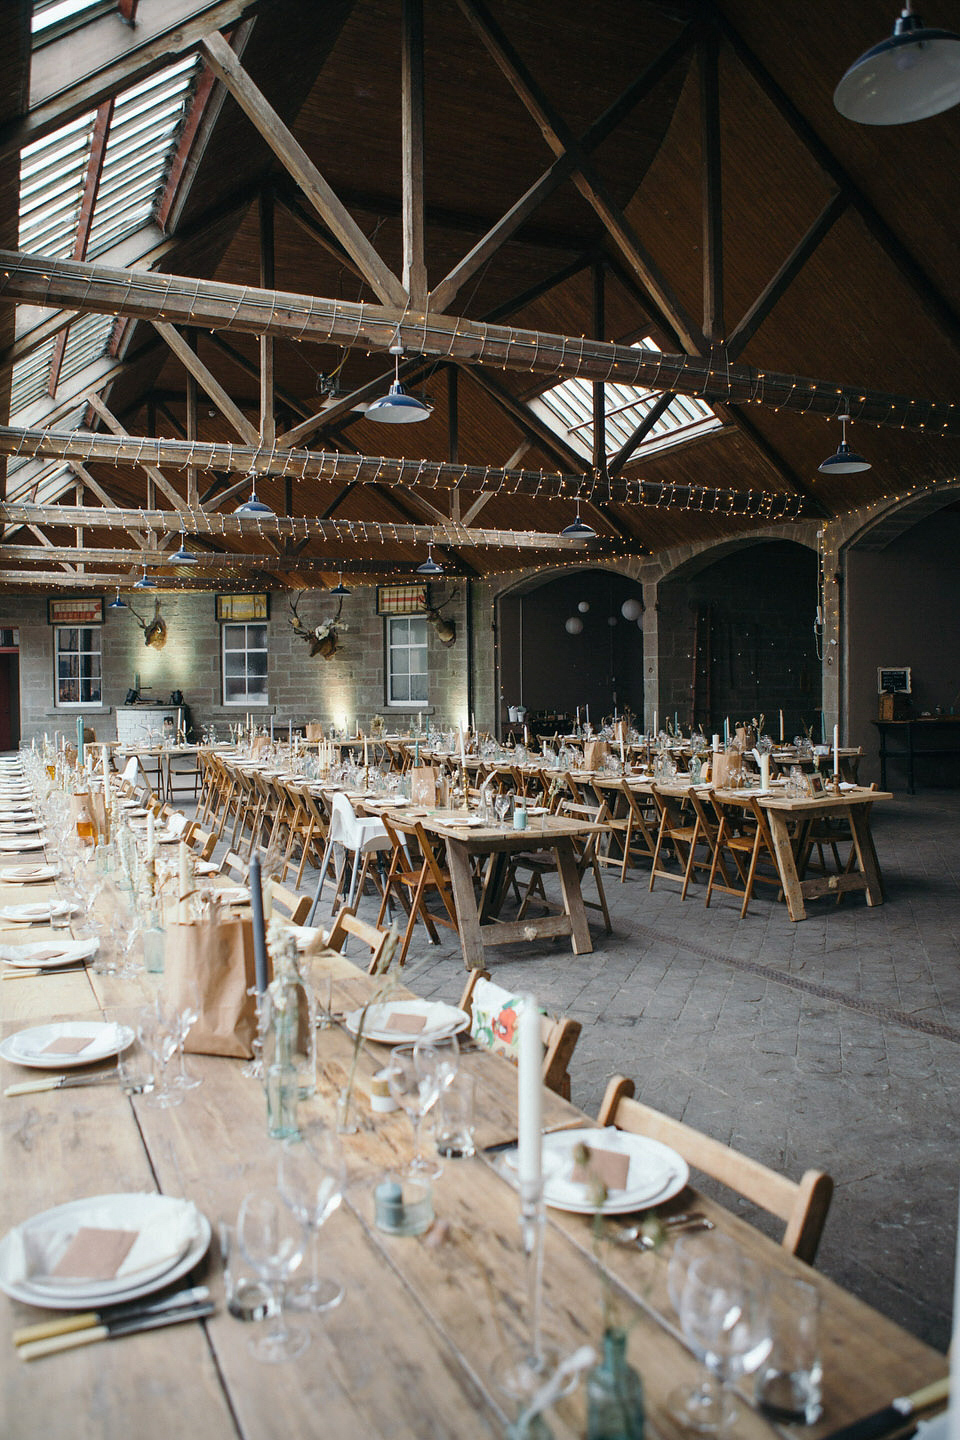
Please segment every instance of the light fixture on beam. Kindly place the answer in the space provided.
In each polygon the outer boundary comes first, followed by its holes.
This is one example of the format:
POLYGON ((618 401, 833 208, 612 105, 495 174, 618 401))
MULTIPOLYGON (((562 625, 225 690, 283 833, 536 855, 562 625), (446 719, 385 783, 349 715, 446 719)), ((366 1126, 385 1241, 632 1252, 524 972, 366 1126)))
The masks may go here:
POLYGON ((836 452, 821 463, 819 471, 826 474, 845 474, 865 471, 871 469, 871 463, 855 452, 851 450, 846 441, 846 425, 851 417, 846 413, 840 415, 842 430, 842 440, 836 452))
POLYGON ((366 410, 366 418, 381 423, 412 423, 427 420, 432 414, 432 407, 404 391, 399 378, 399 360, 404 351, 397 332, 389 351, 395 358, 395 379, 389 390, 388 394, 373 402, 366 410))
POLYGON ((846 72, 834 91, 834 107, 847 118, 860 124, 889 125, 908 123, 940 113, 960 102, 960 36, 945 30, 925 27, 918 15, 913 14, 912 0, 908 0, 895 23, 893 34, 861 55, 846 72))
POLYGON ((343 580, 343 573, 342 570, 338 572, 338 584, 331 590, 330 594, 342 597, 352 594, 351 588, 344 585, 343 580))
POLYGON ((144 565, 142 576, 134 583, 134 588, 142 590, 145 589, 156 588, 156 581, 147 575, 146 565, 144 565))
POLYGON ((121 598, 119 585, 118 584, 115 599, 107 603, 107 608, 117 610, 128 608, 127 603, 121 598))
POLYGON ((186 548, 184 530, 180 531, 180 544, 178 550, 170 556, 171 564, 183 565, 184 564, 194 564, 198 563, 198 558, 196 554, 186 548))
POLYGON ((244 515, 264 518, 273 517, 275 513, 268 504, 258 498, 256 490, 256 471, 251 471, 248 478, 251 482, 251 494, 249 499, 239 505, 234 512, 238 515, 244 515))
POLYGON ((417 573, 422 575, 431 576, 436 576, 444 573, 443 566, 435 560, 432 555, 432 544, 428 544, 428 556, 426 560, 417 567, 417 573))
POLYGON ((562 537, 575 540, 587 540, 596 537, 597 532, 588 524, 581 519, 580 510, 580 504, 578 499, 575 520, 560 532, 562 537))

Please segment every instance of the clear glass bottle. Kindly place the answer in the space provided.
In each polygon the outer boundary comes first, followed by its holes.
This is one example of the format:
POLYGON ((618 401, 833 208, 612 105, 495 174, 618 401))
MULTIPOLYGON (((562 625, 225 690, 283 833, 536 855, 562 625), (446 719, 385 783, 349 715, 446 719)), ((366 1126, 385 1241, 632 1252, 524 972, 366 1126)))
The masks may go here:
POLYGON ((287 977, 278 976, 263 997, 261 1012, 263 1028, 263 1072, 266 1097, 268 1135, 279 1140, 299 1136, 298 1110, 299 1090, 296 1064, 294 1058, 299 1009, 294 985, 287 977))
POLYGON ((612 1327, 605 1330, 603 1338, 603 1357, 588 1373, 586 1384, 587 1404, 587 1440, 644 1440, 644 1408, 642 1384, 639 1374, 626 1360, 626 1331, 612 1327))

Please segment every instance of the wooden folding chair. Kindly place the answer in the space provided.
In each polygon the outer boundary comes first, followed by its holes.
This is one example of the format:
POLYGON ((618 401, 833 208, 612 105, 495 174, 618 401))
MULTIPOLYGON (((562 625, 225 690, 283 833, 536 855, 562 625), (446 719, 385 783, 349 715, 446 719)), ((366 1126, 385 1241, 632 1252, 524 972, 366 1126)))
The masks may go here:
POLYGON ((756 883, 774 885, 782 899, 782 890, 777 859, 767 820, 758 801, 747 793, 743 803, 724 800, 714 793, 711 798, 713 808, 719 821, 705 902, 708 907, 714 889, 742 898, 740 917, 745 918, 756 883), (740 884, 731 881, 724 867, 725 858, 732 858, 740 884), (773 874, 767 874, 759 869, 761 863, 770 864, 773 874), (718 868, 723 876, 722 882, 715 879, 718 868))
POLYGON ((688 799, 688 791, 681 795, 674 795, 661 791, 655 784, 651 786, 651 794, 660 816, 648 890, 653 890, 657 877, 681 883, 681 899, 685 899, 694 868, 701 869, 712 876, 716 852, 711 842, 711 835, 703 828, 702 811, 698 797, 692 821, 683 808, 688 799), (682 869, 681 875, 666 869, 661 859, 665 845, 671 847, 682 869), (702 844, 708 847, 707 859, 698 858, 697 847, 702 844))
POLYGON ((634 1099, 634 1081, 615 1075, 608 1083, 598 1116, 598 1124, 644 1135, 669 1145, 696 1169, 733 1190, 757 1206, 787 1223, 781 1245, 800 1260, 813 1264, 833 1193, 833 1179, 822 1170, 808 1169, 798 1183, 718 1141, 634 1099))
POLYGON ((369 974, 381 973, 380 966, 385 946, 390 938, 391 932, 357 918, 352 907, 344 906, 338 913, 327 938, 327 946, 342 953, 346 953, 347 944, 351 938, 358 940, 368 953, 368 961, 367 970, 369 974))
MULTIPOLYGON (((544 1047, 542 1070, 543 1085, 567 1100, 571 1098, 571 1084, 568 1070, 573 1053, 582 1030, 581 1022, 569 1017, 560 1017, 553 1019, 541 1014, 541 1036, 544 1047)), ((460 1008, 470 1015, 472 1020, 474 990, 478 981, 492 979, 488 971, 472 969, 459 1002, 460 1008)))
MULTIPOLYGON (((557 873, 558 867, 554 854, 546 849, 527 852, 519 852, 509 857, 509 869, 507 884, 513 883, 520 904, 517 919, 522 920, 531 900, 539 897, 547 909, 554 908, 545 893, 544 876, 557 873), (517 872, 528 872, 530 877, 521 897, 517 882, 517 872)), ((583 897, 584 907, 601 911, 606 933, 613 933, 603 885, 601 869, 602 858, 598 852, 598 843, 603 837, 603 831, 598 830, 582 838, 574 837, 573 842, 578 879, 581 884, 588 873, 592 874, 597 890, 598 899, 595 903, 583 897)), ((561 802, 557 812, 559 816, 581 819, 593 824, 604 825, 609 812, 604 802, 592 806, 566 800, 561 802)))
POLYGON ((275 910, 293 925, 303 925, 311 905, 311 897, 302 896, 282 885, 278 880, 269 880, 269 888, 271 911, 275 910))
POLYGON ((449 874, 442 859, 443 842, 429 837, 417 821, 401 821, 394 816, 383 816, 383 823, 393 849, 376 924, 381 926, 391 896, 397 898, 407 915, 407 923, 397 962, 403 966, 418 915, 422 919, 432 944, 440 943, 435 925, 442 924, 458 933, 458 927, 449 874), (426 903, 430 894, 436 894, 441 902, 442 911, 430 911, 426 903))

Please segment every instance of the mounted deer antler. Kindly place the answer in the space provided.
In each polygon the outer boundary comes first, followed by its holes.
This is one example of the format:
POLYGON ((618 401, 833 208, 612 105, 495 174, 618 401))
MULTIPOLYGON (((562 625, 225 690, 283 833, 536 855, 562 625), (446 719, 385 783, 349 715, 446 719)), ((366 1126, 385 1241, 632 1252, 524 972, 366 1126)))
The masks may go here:
POLYGON ((152 621, 146 622, 128 601, 128 607, 144 633, 144 644, 157 649, 162 649, 167 639, 167 625, 160 615, 161 603, 159 597, 155 602, 155 613, 152 621))
POLYGON ((309 644, 311 657, 319 654, 326 659, 332 659, 339 648, 337 631, 341 628, 340 621, 343 605, 342 596, 335 615, 321 622, 312 629, 304 625, 298 614, 298 608, 303 591, 299 593, 296 601, 288 600, 293 616, 290 622, 296 634, 309 644))
POLYGON ((454 644, 456 639, 456 628, 454 620, 442 615, 442 609, 453 602, 456 598, 458 593, 458 587, 454 587, 450 594, 437 605, 427 605, 427 618, 435 627, 439 641, 447 649, 454 644))

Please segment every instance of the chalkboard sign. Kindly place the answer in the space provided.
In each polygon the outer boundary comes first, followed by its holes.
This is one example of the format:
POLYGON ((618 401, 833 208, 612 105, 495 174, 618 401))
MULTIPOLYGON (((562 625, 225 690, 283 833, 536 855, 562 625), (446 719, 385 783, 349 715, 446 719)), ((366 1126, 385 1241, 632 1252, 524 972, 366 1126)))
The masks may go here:
POLYGON ((878 668, 878 693, 896 693, 911 694, 911 669, 907 667, 899 668, 878 668))

